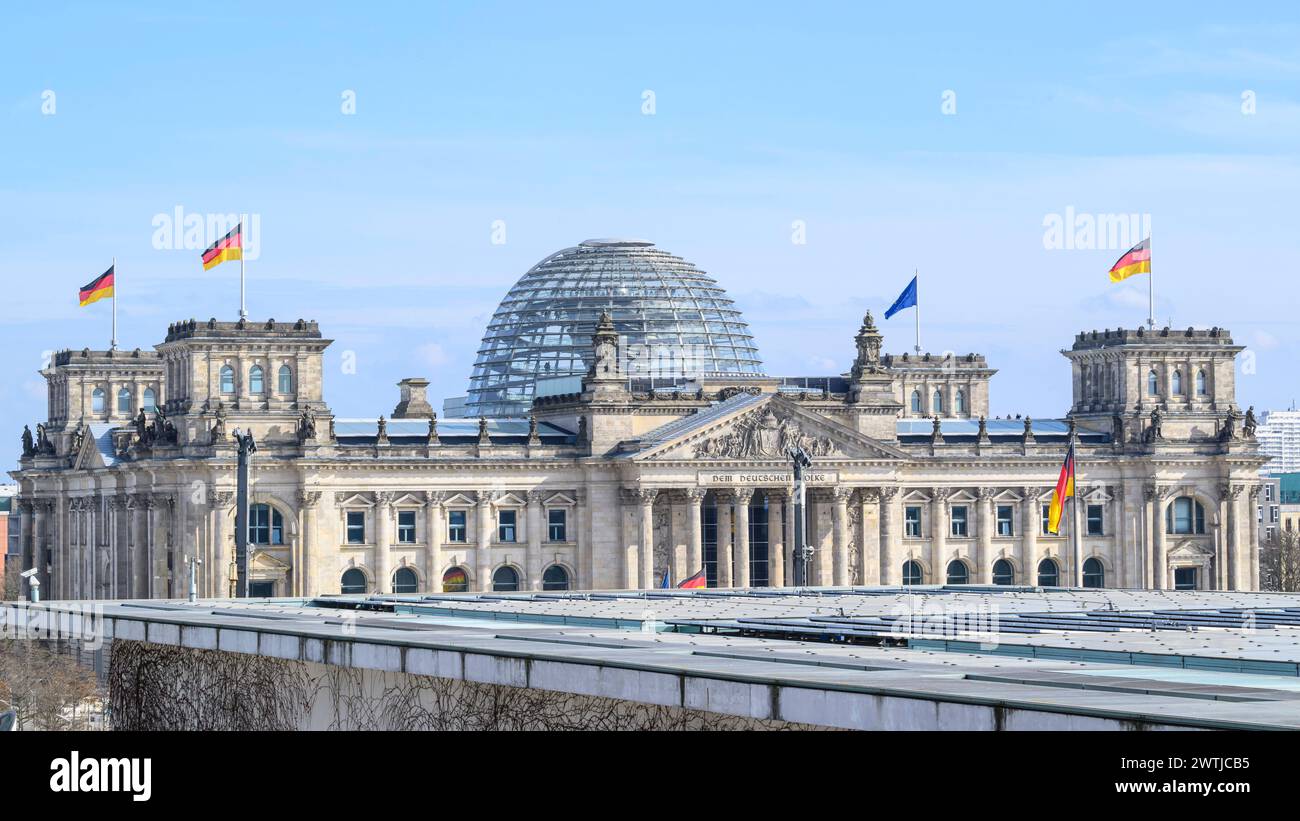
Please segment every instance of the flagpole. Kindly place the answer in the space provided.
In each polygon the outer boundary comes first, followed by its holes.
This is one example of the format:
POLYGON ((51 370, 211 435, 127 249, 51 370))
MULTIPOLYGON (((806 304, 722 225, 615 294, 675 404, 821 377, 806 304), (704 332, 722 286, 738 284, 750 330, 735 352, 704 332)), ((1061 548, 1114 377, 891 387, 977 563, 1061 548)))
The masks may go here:
MULTIPOLYGON (((1149 326, 1149 330, 1154 330, 1154 270, 1148 261, 1148 266, 1152 269, 1148 271, 1149 281, 1149 316, 1148 320, 1149 326)), ((1151 246, 1151 239, 1149 235, 1148 240, 1148 260, 1150 260, 1151 246)))
POLYGON ((117 306, 118 286, 117 288, 118 273, 116 270, 116 259, 114 255, 112 263, 114 286, 114 293, 112 303, 112 333, 111 337, 110 350, 115 351, 117 346, 117 306))
POLYGON ((920 335, 920 320, 919 297, 919 273, 918 269, 914 269, 914 277, 917 281, 917 291, 915 309, 915 325, 916 337, 915 352, 919 355, 922 351, 920 335))
POLYGON ((241 252, 240 259, 241 264, 240 287, 240 320, 246 320, 247 316, 245 296, 245 273, 244 246, 242 234, 242 222, 239 227, 241 252))

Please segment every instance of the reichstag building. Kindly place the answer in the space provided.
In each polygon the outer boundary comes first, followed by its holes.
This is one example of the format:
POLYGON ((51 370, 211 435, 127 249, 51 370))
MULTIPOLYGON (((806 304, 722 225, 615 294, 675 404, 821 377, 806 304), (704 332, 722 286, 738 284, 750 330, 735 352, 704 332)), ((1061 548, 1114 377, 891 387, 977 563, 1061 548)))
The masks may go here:
POLYGON ((992 368, 982 355, 890 354, 870 314, 841 338, 855 358, 847 374, 768 376, 742 314, 715 280, 686 261, 639 240, 589 240, 546 257, 511 288, 486 330, 458 417, 438 416, 421 377, 402 379, 391 406, 362 419, 335 418, 326 400, 322 358, 330 343, 315 322, 181 321, 150 351, 63 350, 46 369, 48 417, 24 432, 18 481, 24 567, 39 566, 45 598, 179 597, 185 594, 189 561, 197 558, 200 596, 229 596, 233 573, 236 428, 257 437, 249 528, 251 594, 261 597, 332 593, 653 588, 705 571, 710 587, 784 586, 792 582, 792 474, 786 452, 796 444, 811 454, 807 515, 814 585, 933 584, 1065 585, 1074 577, 1067 528, 1079 528, 1085 586, 1169 589, 1258 589, 1258 453, 1252 412, 1241 413, 1234 394, 1236 345, 1227 329, 1109 329, 1079 333, 1066 351, 1074 398, 1064 418, 989 418, 992 368), (1046 532, 1046 513, 1072 424, 1078 431, 1078 510, 1058 536, 1046 532))

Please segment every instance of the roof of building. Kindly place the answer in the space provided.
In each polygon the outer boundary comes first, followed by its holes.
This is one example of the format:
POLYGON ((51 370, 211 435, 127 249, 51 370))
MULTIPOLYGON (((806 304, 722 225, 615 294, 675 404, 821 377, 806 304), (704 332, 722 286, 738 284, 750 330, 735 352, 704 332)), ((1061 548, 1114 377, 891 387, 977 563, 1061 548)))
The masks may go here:
MULTIPOLYGON (((195 641, 278 656, 286 645, 276 637, 290 636, 295 654, 313 640, 344 641, 369 647, 339 656, 354 666, 394 669, 423 648, 549 662, 589 671, 592 688, 617 671, 636 671, 856 697, 962 704, 1161 726, 1300 730, 1300 595, 1256 592, 1085 590, 946 586, 565 593, 329 596, 312 599, 100 602, 115 636, 175 644, 195 641), (198 629, 230 631, 229 638, 198 636, 198 629)), ((864 701, 864 710, 838 709, 823 714, 834 726, 886 726, 899 719, 864 701)), ((42 608, 71 609, 76 603, 42 604, 42 608)), ((754 708, 749 702, 719 710, 754 708)))
MULTIPOLYGON (((335 419, 335 434, 340 444, 374 444, 378 437, 378 419, 335 419)), ((425 418, 386 419, 386 434, 390 442, 400 444, 423 444, 428 437, 429 420, 425 418)), ((495 444, 526 444, 529 436, 529 418, 494 418, 487 420, 488 435, 495 444)), ((439 440, 448 444, 477 442, 479 437, 479 419, 452 419, 440 418, 435 423, 439 440)), ((544 444, 571 444, 575 439, 575 433, 551 423, 538 421, 538 436, 544 444)))

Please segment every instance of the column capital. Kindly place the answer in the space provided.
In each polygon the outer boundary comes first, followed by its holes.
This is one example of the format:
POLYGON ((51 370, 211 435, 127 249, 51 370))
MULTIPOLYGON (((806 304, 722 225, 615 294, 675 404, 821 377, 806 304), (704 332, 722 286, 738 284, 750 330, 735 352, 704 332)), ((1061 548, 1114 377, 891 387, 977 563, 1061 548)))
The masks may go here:
POLYGON ((474 491, 476 501, 480 506, 493 504, 502 498, 504 494, 500 491, 486 490, 474 491))
POLYGON ((387 507, 391 505, 395 498, 395 493, 388 491, 378 491, 373 494, 374 500, 376 505, 382 507, 387 507))
POLYGON ((1047 488, 1040 486, 1027 486, 1022 488, 1022 495, 1026 501, 1035 501, 1039 499, 1047 488))
POLYGON ((442 491, 427 491, 423 492, 423 497, 427 506, 434 507, 441 506, 447 497, 446 493, 442 491))
POLYGON ((644 506, 649 506, 653 505, 660 493, 659 489, 647 488, 640 488, 635 491, 635 498, 644 506))
POLYGON ((852 487, 842 486, 836 486, 832 492, 833 500, 837 503, 842 504, 847 503, 852 496, 856 489, 852 487))
POLYGON ((983 502, 990 501, 996 494, 996 488, 986 486, 978 488, 977 495, 979 500, 983 502))
POLYGON ((701 504, 707 494, 708 489, 701 487, 692 487, 685 489, 686 498, 693 504, 701 504))
POLYGON ((527 502, 529 506, 540 506, 543 502, 546 494, 540 490, 529 490, 526 495, 527 502))
POLYGON ((883 502, 887 503, 892 501, 899 493, 899 488, 895 486, 884 486, 879 489, 880 499, 883 502))
POLYGON ((737 504, 746 505, 751 501, 755 491, 753 488, 743 487, 733 491, 733 496, 737 504))
POLYGON ((297 501, 299 508, 305 509, 314 507, 319 501, 322 495, 321 491, 314 491, 299 489, 297 496, 297 501))
POLYGON ((209 492, 206 500, 209 507, 214 508, 223 508, 229 505, 234 499, 235 493, 230 491, 214 491, 209 492))
POLYGON ((881 489, 877 488, 862 488, 860 492, 862 500, 869 503, 876 503, 880 501, 882 497, 881 489))

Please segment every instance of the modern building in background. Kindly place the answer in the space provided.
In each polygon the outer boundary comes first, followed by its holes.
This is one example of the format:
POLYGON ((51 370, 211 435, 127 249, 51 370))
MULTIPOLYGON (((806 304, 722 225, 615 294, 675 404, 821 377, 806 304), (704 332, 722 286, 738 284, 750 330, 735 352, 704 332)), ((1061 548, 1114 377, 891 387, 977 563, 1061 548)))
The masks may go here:
POLYGON ((22 571, 18 534, 19 520, 12 512, 18 488, 16 484, 0 484, 0 535, 4 535, 4 547, 0 554, 0 599, 6 589, 6 580, 10 574, 16 574, 22 571))
POLYGON ((199 559, 200 596, 229 596, 234 548, 235 428, 256 436, 249 529, 252 595, 654 588, 704 571, 710 587, 782 587, 793 582, 794 519, 789 449, 797 445, 813 456, 806 513, 813 585, 983 584, 1174 589, 1257 590, 1261 456, 1250 417, 1241 415, 1235 394, 1236 345, 1227 329, 1111 329, 1079 333, 1066 351, 1074 401, 1063 419, 989 419, 991 368, 981 355, 888 354, 870 313, 839 344, 854 351, 849 373, 783 377, 764 375, 746 324, 717 284, 684 261, 638 240, 585 242, 549 257, 512 289, 488 330, 469 393, 480 419, 436 419, 421 379, 402 380, 395 408, 358 419, 335 419, 325 399, 322 361, 329 342, 314 322, 179 321, 151 351, 60 351, 43 373, 50 389, 47 417, 25 439, 18 480, 23 566, 38 566, 49 598, 180 597, 189 558, 199 559), (1047 531, 1046 512, 1073 426, 1077 426, 1078 508, 1057 535, 1047 531), (1075 566, 1070 532, 1079 532, 1083 553, 1075 566))
POLYGON ((1262 414, 1257 433, 1261 452, 1270 457, 1270 461, 1262 469, 1271 474, 1291 473, 1300 472, 1300 411, 1290 409, 1281 411, 1268 411, 1262 414))

